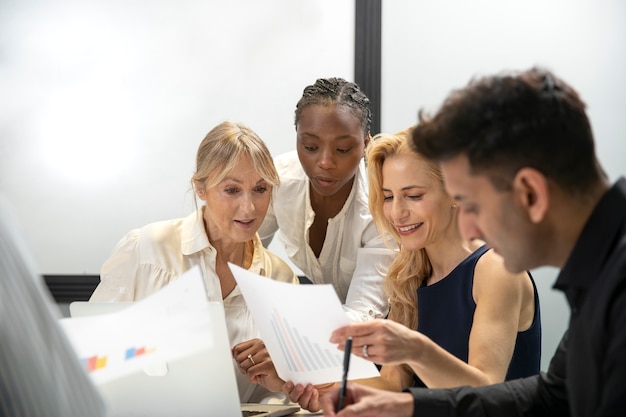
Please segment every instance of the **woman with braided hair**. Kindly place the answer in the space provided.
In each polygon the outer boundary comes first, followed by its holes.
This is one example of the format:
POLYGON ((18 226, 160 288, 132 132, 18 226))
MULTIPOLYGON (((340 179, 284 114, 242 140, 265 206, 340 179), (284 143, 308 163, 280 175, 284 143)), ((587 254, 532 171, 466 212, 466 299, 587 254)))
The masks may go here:
POLYGON ((272 203, 259 233, 265 246, 269 245, 277 231, 280 240, 289 258, 313 284, 332 284, 352 321, 357 322, 386 317, 388 310, 387 298, 384 293, 383 284, 387 266, 392 262, 395 255, 384 242, 369 212, 367 178, 363 159, 370 136, 371 112, 368 98, 356 84, 340 78, 324 78, 305 88, 295 110, 296 150, 278 156, 274 159, 282 184, 274 189, 272 203))
MULTIPOLYGON (((356 84, 340 78, 319 79, 305 88, 295 110, 296 150, 277 156, 274 160, 280 179, 280 186, 274 188, 272 202, 259 232, 263 244, 267 247, 277 232, 285 251, 294 265, 301 269, 312 284, 332 284, 351 322, 360 322, 387 317, 388 303, 384 290, 384 278, 388 267, 396 256, 391 244, 386 244, 377 229, 368 207, 368 186, 364 160, 365 150, 370 140, 371 111, 368 98, 356 84)), ((251 382, 259 383, 274 391, 281 391, 306 409, 319 409, 319 395, 334 384, 313 387, 280 380, 268 354, 266 359, 251 367, 240 367, 251 382)), ((249 350, 261 351, 265 348, 257 338, 234 347, 232 352, 236 356, 249 350)))

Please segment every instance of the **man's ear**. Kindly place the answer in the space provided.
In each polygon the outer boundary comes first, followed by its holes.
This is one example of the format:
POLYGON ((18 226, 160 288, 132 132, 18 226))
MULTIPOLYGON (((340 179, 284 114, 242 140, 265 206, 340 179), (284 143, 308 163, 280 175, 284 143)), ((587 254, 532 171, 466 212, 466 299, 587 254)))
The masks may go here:
POLYGON ((545 176, 540 172, 535 169, 526 167, 519 170, 515 176, 513 183, 513 191, 516 199, 521 206, 528 214, 529 219, 534 223, 539 223, 544 219, 549 206, 549 190, 548 183, 545 176))

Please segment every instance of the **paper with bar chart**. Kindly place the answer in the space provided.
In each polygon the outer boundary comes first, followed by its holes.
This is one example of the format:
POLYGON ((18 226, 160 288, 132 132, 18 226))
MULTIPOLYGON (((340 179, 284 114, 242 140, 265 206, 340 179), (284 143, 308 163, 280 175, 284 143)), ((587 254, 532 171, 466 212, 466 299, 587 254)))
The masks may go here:
MULTIPOLYGON (((280 282, 252 273, 233 264, 229 264, 240 289, 252 314, 253 318, 280 377, 284 380, 296 383, 306 383, 319 384, 340 381, 342 374, 343 352, 337 349, 336 345, 328 342, 332 331, 350 323, 341 305, 339 298, 331 285, 296 285, 280 282)), ((378 370, 373 363, 352 355, 348 379, 358 379, 379 376, 378 370)))
POLYGON ((96 384, 101 384, 140 371, 150 375, 162 375, 167 373, 167 363, 178 358, 189 356, 215 343, 212 335, 205 287, 199 268, 195 267, 161 290, 123 310, 115 313, 86 317, 61 319, 60 323, 73 346, 85 370, 96 384))

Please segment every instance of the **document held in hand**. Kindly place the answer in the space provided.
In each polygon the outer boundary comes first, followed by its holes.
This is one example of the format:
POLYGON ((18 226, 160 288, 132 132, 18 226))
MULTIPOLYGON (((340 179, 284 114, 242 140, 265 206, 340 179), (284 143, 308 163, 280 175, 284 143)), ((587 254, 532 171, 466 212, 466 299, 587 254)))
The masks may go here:
POLYGON ((144 372, 149 375, 160 376, 167 374, 168 363, 177 359, 189 356, 214 345, 206 291, 199 268, 194 267, 179 278, 152 295, 116 313, 76 318, 62 318, 60 322, 85 369, 96 384, 108 382, 136 372, 144 372))
MULTIPOLYGON (((329 284, 313 285, 295 285, 276 281, 251 272, 232 264, 228 264, 251 312, 262 339, 271 357, 278 374, 283 380, 304 384, 308 383, 319 384, 339 381, 342 377, 344 354, 328 340, 333 330, 346 325, 350 322, 333 287, 329 284)), ((359 379, 380 376, 375 364, 352 354, 348 379, 359 379)))

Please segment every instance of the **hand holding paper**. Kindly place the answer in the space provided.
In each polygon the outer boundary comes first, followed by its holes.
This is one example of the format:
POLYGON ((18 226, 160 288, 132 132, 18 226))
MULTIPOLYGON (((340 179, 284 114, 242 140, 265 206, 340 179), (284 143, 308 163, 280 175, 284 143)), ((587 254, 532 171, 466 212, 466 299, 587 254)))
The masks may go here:
MULTIPOLYGON (((256 325, 271 357, 278 374, 283 380, 304 384, 320 384, 339 381, 342 375, 343 355, 329 340, 332 331, 350 323, 332 286, 328 285, 293 285, 272 280, 250 272, 235 265, 229 264, 235 278, 253 316, 256 325)), ((349 379, 358 379, 379 376, 379 372, 374 364, 354 355, 351 360, 349 379)))

